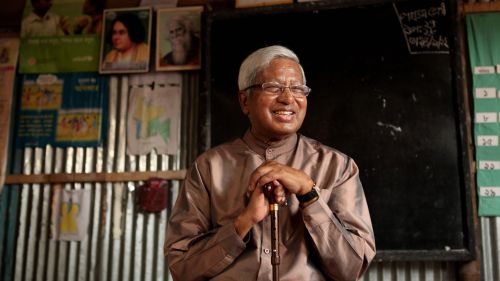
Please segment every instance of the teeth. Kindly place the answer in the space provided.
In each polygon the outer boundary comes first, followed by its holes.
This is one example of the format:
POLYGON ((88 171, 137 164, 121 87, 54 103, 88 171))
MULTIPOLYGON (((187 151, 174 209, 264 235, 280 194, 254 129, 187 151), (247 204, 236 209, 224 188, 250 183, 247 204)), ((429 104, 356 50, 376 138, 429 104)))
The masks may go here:
POLYGON ((275 114, 284 115, 291 115, 294 113, 290 111, 275 111, 275 114))

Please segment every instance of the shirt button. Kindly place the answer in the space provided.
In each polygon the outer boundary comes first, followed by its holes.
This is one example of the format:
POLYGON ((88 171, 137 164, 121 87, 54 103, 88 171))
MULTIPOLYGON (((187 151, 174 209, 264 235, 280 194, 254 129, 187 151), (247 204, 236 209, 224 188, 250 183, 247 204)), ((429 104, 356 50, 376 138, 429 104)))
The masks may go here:
POLYGON ((264 248, 264 252, 265 254, 269 254, 270 252, 270 250, 266 248, 265 250, 264 248))
POLYGON ((270 154, 273 152, 273 149, 269 149, 271 148, 267 149, 267 153, 270 154))

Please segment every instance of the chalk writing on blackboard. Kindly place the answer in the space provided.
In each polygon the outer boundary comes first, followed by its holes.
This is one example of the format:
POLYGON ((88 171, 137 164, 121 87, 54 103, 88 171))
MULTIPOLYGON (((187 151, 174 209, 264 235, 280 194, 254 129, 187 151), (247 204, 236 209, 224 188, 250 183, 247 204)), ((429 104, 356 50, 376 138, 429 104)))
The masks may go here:
POLYGON ((420 3, 411 3, 411 5, 406 3, 398 4, 394 3, 393 5, 399 20, 403 32, 405 37, 409 52, 412 54, 439 53, 449 53, 449 44, 447 35, 447 25, 446 18, 447 12, 445 2, 438 3, 434 2, 423 1, 420 3))

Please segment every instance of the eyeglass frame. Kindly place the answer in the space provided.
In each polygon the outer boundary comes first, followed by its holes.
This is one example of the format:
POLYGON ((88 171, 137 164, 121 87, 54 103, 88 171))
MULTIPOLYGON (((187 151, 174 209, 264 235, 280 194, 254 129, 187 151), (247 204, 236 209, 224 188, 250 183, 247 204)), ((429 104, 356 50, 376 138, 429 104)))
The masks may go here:
POLYGON ((253 88, 260 88, 264 91, 268 93, 274 94, 277 96, 279 96, 284 93, 287 87, 295 98, 304 98, 308 96, 312 90, 311 88, 305 85, 294 85, 286 86, 282 84, 275 82, 263 82, 265 83, 251 85, 245 88, 243 91, 247 91, 253 88), (279 88, 280 90, 281 91, 275 93, 273 92, 267 91, 264 86, 265 84, 272 85, 279 88), (305 87, 304 90, 305 88, 304 94, 295 94, 292 88, 294 87, 305 87))

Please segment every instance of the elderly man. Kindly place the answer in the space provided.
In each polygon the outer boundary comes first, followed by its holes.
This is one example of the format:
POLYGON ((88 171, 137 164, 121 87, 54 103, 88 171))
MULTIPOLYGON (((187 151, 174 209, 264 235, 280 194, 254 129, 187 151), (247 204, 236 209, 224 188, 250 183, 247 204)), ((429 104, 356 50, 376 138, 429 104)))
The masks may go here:
POLYGON ((21 37, 32 36, 60 36, 69 34, 69 23, 67 17, 58 15, 53 13, 49 12, 53 4, 53 0, 31 0, 31 4, 33 8, 33 12, 26 17, 22 22, 21 27, 21 37))
POLYGON ((176 15, 169 18, 166 25, 166 38, 170 43, 171 51, 164 55, 160 61, 160 65, 164 66, 171 65, 196 65, 200 64, 200 60, 199 55, 200 51, 199 46, 200 45, 199 38, 194 35, 193 25, 190 19, 182 15, 176 15))
POLYGON ((240 68, 239 79, 239 98, 241 109, 249 118, 251 125, 243 137, 211 149, 200 156, 189 170, 172 213, 166 234, 165 253, 174 280, 272 280, 269 202, 262 188, 270 183, 274 189, 271 200, 280 203, 288 202, 279 210, 280 219, 279 234, 281 263, 279 269, 280 280, 356 280, 364 273, 375 254, 375 245, 370 216, 360 180, 358 168, 352 159, 338 151, 297 133, 306 115, 307 99, 311 89, 305 85, 306 79, 298 58, 292 51, 281 46, 272 46, 257 50, 245 59, 240 68))

